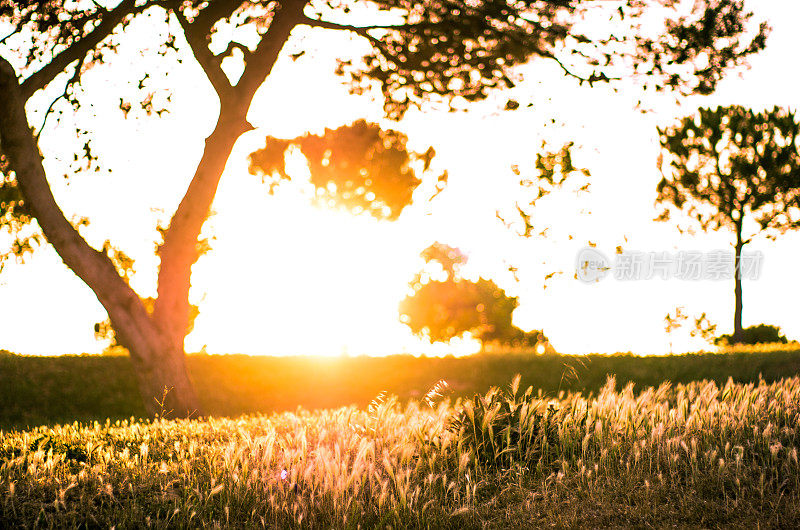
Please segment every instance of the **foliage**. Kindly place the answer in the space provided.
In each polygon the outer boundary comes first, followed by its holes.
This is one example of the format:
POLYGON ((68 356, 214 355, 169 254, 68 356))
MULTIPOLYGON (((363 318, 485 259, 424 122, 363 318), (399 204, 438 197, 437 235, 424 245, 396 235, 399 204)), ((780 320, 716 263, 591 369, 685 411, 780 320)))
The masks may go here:
MULTIPOLYGON (((533 220, 535 208, 543 199, 560 190, 569 191, 577 195, 588 192, 590 188, 589 179, 591 175, 588 169, 576 167, 573 162, 574 142, 569 142, 555 149, 549 148, 546 141, 542 141, 541 150, 537 151, 533 171, 523 176, 522 171, 517 164, 511 167, 514 176, 521 177, 519 182, 521 195, 525 200, 515 202, 514 216, 519 218, 520 229, 517 235, 527 238, 534 236, 545 237, 550 227, 534 225, 533 220)), ((512 228, 516 222, 509 220, 498 211, 497 218, 508 228, 512 228)))
MULTIPOLYGON (((467 263, 468 259, 467 255, 457 248, 438 242, 433 243, 419 254, 426 263, 436 263, 440 265, 449 279, 457 278, 460 274, 461 267, 467 263)), ((417 281, 422 281, 421 278, 417 281)))
POLYGON ((675 209, 693 220, 704 231, 723 229, 732 231, 735 236, 735 300, 733 341, 742 341, 742 248, 761 232, 773 239, 786 231, 800 228, 800 124, 792 111, 776 107, 770 111, 758 112, 739 106, 698 109, 696 115, 684 117, 678 124, 659 130, 662 151, 660 164, 663 177, 657 188, 658 194, 656 202, 662 210, 658 220, 668 220, 675 209))
POLYGON ((675 308, 674 312, 668 313, 664 320, 666 332, 670 338, 670 351, 672 350, 673 334, 688 322, 692 323, 688 333, 691 338, 697 337, 709 344, 715 343, 717 325, 712 323, 705 312, 698 315, 691 316, 685 313, 685 308, 681 306, 675 308))
POLYGON ((684 312, 684 307, 676 307, 673 312, 667 314, 664 319, 665 326, 665 330, 668 334, 672 334, 676 330, 680 328, 687 319, 688 317, 684 312))
POLYGON ((477 429, 456 432, 446 427, 470 405, 460 401, 432 406, 411 402, 402 408, 394 398, 376 400, 367 411, 351 407, 229 419, 126 421, 66 425, 0 433, 0 519, 10 526, 41 527, 115 526, 130 527, 330 527, 461 528, 545 526, 572 527, 664 527, 679 521, 688 526, 795 527, 800 523, 800 469, 797 452, 797 418, 800 413, 800 378, 794 377, 771 383, 743 384, 700 381, 682 385, 664 384, 634 392, 632 384, 619 389, 612 377, 595 396, 572 393, 561 395, 544 413, 548 427, 542 431, 539 412, 525 418, 525 411, 538 411, 545 403, 529 389, 508 406, 518 416, 488 417, 504 401, 496 388, 480 399, 493 405, 477 429), (511 450, 502 454, 503 466, 486 466, 492 439, 511 450), (507 440, 496 437, 492 425, 499 425, 507 440), (509 456, 525 446, 524 460, 509 456))
POLYGON ((432 148, 421 154, 408 151, 406 147, 407 137, 398 131, 381 129, 379 125, 361 120, 335 129, 326 129, 321 136, 309 134, 290 140, 283 140, 267 137, 265 147, 252 153, 250 159, 250 173, 271 179, 270 190, 274 189, 282 179, 291 179, 286 166, 285 157, 290 146, 299 149, 306 159, 317 203, 328 206, 341 205, 355 213, 367 212, 378 218, 394 220, 412 200, 413 193, 421 182, 412 166, 415 161, 420 162, 422 171, 428 171, 434 152, 432 148))
POLYGON ((690 337, 699 337, 709 343, 714 342, 717 326, 717 325, 711 322, 706 313, 704 312, 693 318, 693 327, 690 332, 690 337))
POLYGON ((511 319, 512 312, 518 305, 516 298, 507 296, 493 281, 481 278, 476 281, 461 279, 441 281, 432 280, 420 285, 413 294, 405 298, 400 305, 401 320, 416 334, 426 336, 433 342, 440 341, 445 342, 468 332, 480 340, 487 341, 508 335, 513 326, 511 319))
POLYGON ((33 252, 43 241, 38 231, 31 231, 30 225, 32 218, 15 179, 8 173, 6 160, 0 151, 0 231, 4 231, 13 236, 11 247, 7 252, 0 251, 0 272, 7 260, 12 257, 21 260, 27 255, 33 252))
MULTIPOLYGON (((514 87, 513 74, 507 66, 524 63, 537 56, 555 61, 566 74, 590 85, 615 80, 620 72, 648 78, 653 89, 706 94, 712 92, 725 71, 764 48, 768 27, 763 23, 751 40, 744 36, 750 16, 740 0, 706 0, 696 3, 689 13, 680 16, 675 2, 620 2, 605 6, 590 2, 553 2, 537 0, 522 2, 412 2, 408 0, 382 0, 375 2, 379 9, 396 13, 393 24, 350 27, 355 33, 370 40, 373 48, 360 63, 341 61, 339 71, 349 77, 355 91, 364 91, 376 80, 383 91, 386 113, 394 118, 427 100, 443 100, 452 106, 458 102, 484 99, 496 87, 514 87), (648 13, 665 7, 666 17, 655 22, 656 31, 648 35, 640 29, 648 13)), ((347 24, 318 23, 319 27, 342 28, 347 24)))
MULTIPOLYGON (((292 17, 291 24, 352 33, 369 44, 371 49, 361 61, 340 60, 337 72, 348 79, 354 92, 380 89, 388 116, 399 118, 409 107, 443 99, 451 105, 485 98, 495 89, 515 85, 514 67, 535 58, 554 61, 565 74, 588 84, 612 82, 622 74, 634 77, 657 90, 671 90, 681 94, 712 92, 723 75, 765 47, 769 29, 765 22, 754 27, 742 0, 701 0, 688 11, 675 1, 651 0, 600 5, 590 2, 475 2, 467 5, 460 1, 420 2, 381 0, 369 4, 310 2, 292 17), (642 31, 644 21, 653 31, 642 31)), ((46 116, 67 110, 77 114, 89 106, 80 87, 85 71, 113 60, 132 20, 145 15, 170 24, 148 50, 157 54, 152 61, 190 52, 227 109, 234 103, 246 105, 272 68, 275 53, 289 37, 273 27, 281 2, 218 1, 212 4, 198 2, 124 1, 112 8, 93 2, 25 2, 1 0, 0 20, 8 30, 0 40, 0 53, 15 66, 27 97, 58 79, 65 81, 63 89, 50 103, 46 116), (245 72, 236 83, 219 66, 227 58, 243 63, 245 72)), ((122 82, 138 89, 133 97, 121 93, 119 108, 126 116, 133 110, 147 116, 163 114, 173 96, 168 79, 131 69, 131 76, 141 75, 141 79, 127 79, 122 82)), ((71 173, 98 166, 102 155, 94 152, 90 130, 78 129, 84 157, 76 156, 71 173)), ((237 114, 246 114, 247 109, 235 109, 237 114)))
POLYGON ((736 232, 747 217, 755 222, 753 234, 744 234, 744 243, 763 230, 769 238, 791 229, 800 228, 800 126, 794 112, 776 107, 770 111, 758 112, 738 106, 699 109, 696 115, 683 118, 678 125, 659 129, 663 160, 662 167, 663 177, 658 186, 658 202, 662 207, 661 221, 669 219, 672 210, 677 209, 694 219, 703 230, 729 229, 736 232))
POLYGON ((461 277, 461 268, 469 259, 460 249, 436 242, 420 253, 427 267, 415 275, 410 284, 413 293, 408 295, 399 305, 400 318, 415 334, 426 337, 433 342, 445 342, 468 333, 485 345, 489 344, 522 347, 531 347, 546 340, 540 331, 525 332, 513 325, 512 314, 518 305, 517 298, 508 296, 494 281, 481 278, 474 281, 461 277))
POLYGON ((555 350, 550 343, 548 339, 542 331, 534 329, 529 331, 525 331, 513 325, 511 329, 495 337, 488 337, 481 343, 482 351, 487 352, 503 352, 518 351, 524 353, 532 352, 537 354, 546 353, 555 353, 555 350))
POLYGON ((672 339, 673 333, 683 326, 688 317, 684 312, 684 307, 676 307, 673 313, 669 313, 665 316, 664 321, 665 330, 670 338, 670 352, 672 352, 672 339))
MULTIPOLYGON (((780 327, 764 324, 760 324, 743 329, 742 341, 739 341, 743 344, 753 345, 758 344, 787 344, 788 340, 781 332, 780 327)), ((728 334, 724 334, 713 340, 716 345, 728 345, 733 344, 733 336, 728 334)))

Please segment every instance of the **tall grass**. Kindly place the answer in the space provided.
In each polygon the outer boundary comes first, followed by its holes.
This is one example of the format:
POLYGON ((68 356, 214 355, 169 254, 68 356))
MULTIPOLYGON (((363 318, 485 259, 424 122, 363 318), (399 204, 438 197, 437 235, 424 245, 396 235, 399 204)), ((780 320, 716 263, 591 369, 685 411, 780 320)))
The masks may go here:
POLYGON ((511 385, 468 400, 441 400, 442 384, 420 401, 401 405, 395 397, 380 397, 363 410, 354 407, 199 421, 124 421, 68 425, 0 433, 0 521, 10 525, 46 527, 116 525, 120 527, 242 526, 249 527, 448 527, 572 525, 797 526, 800 522, 800 478, 797 449, 797 426, 800 419, 800 379, 794 377, 771 383, 739 384, 704 381, 674 386, 668 383, 635 394, 631 384, 617 392, 613 378, 594 396, 564 392, 550 400, 531 389, 521 390, 518 378, 511 385))

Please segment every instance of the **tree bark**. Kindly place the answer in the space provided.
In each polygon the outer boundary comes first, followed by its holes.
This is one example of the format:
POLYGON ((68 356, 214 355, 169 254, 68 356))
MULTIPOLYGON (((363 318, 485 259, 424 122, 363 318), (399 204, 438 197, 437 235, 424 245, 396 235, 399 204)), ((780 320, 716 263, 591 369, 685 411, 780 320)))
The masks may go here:
POLYGON ((67 266, 91 288, 107 312, 121 344, 128 349, 135 367, 145 407, 150 414, 162 412, 177 416, 192 416, 200 413, 199 402, 185 368, 182 346, 178 352, 148 313, 139 297, 119 274, 108 256, 92 248, 69 222, 56 202, 46 178, 41 155, 27 119, 24 106, 26 100, 13 67, 0 56, 0 145, 8 160, 26 204, 47 238, 67 266))
POLYGON ((245 69, 237 85, 232 87, 208 50, 204 32, 194 35, 190 25, 184 21, 185 33, 195 57, 217 92, 220 102, 220 112, 215 129, 206 140, 204 151, 193 178, 185 194, 171 220, 160 249, 160 264, 158 280, 158 296, 154 304, 154 318, 161 323, 174 348, 182 348, 189 321, 189 292, 191 285, 191 270, 198 257, 198 238, 209 213, 224 169, 237 139, 252 128, 246 118, 254 95, 267 78, 292 30, 301 20, 305 0, 284 4, 274 17, 267 34, 256 49, 248 58, 245 69))
POLYGON ((200 22, 197 33, 185 19, 180 20, 192 49, 220 98, 220 112, 216 127, 206 141, 205 150, 188 189, 172 219, 161 247, 157 297, 151 316, 139 297, 119 274, 108 256, 92 248, 69 222, 56 203, 46 178, 40 153, 25 112, 25 102, 38 89, 46 85, 57 68, 64 68, 100 41, 125 16, 135 11, 135 2, 124 0, 107 20, 76 47, 59 56, 59 61, 44 74, 38 72, 21 85, 12 65, 0 56, 0 147, 8 159, 26 203, 41 227, 44 234, 67 266, 91 288, 107 312, 119 343, 129 350, 147 413, 176 417, 189 417, 202 415, 201 407, 186 369, 184 343, 189 321, 189 294, 192 267, 198 258, 198 237, 209 212, 223 171, 237 139, 252 127, 246 119, 252 99, 271 71, 293 28, 304 19, 302 15, 305 0, 283 2, 272 21, 268 32, 254 51, 248 55, 244 72, 236 86, 232 86, 220 68, 219 58, 211 55, 207 46, 207 28, 200 22))
POLYGON ((737 238, 735 248, 735 266, 734 270, 735 284, 735 290, 734 329, 732 338, 733 344, 738 344, 742 342, 743 338, 742 313, 743 313, 743 296, 741 270, 741 256, 744 243, 742 237, 742 218, 740 215, 740 219, 736 223, 736 234, 737 238))
POLYGON ((242 123, 236 124, 220 120, 215 129, 206 141, 206 146, 194 177, 164 237, 164 241, 160 248, 161 261, 158 279, 158 296, 155 302, 153 317, 161 323, 174 348, 183 349, 183 342, 188 328, 190 306, 188 297, 191 284, 191 270, 199 256, 197 246, 199 234, 207 217, 221 177, 233 146, 237 139, 246 129, 242 123))

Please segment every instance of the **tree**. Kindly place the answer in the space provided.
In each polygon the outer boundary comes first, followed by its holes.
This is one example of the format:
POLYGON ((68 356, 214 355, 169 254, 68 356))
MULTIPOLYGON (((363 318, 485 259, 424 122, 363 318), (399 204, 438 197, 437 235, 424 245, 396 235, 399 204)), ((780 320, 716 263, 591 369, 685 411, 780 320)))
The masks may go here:
POLYGON ((699 109, 696 115, 685 117, 676 125, 659 130, 662 152, 661 170, 663 177, 658 186, 657 204, 663 208, 658 220, 668 220, 675 209, 689 217, 705 231, 723 229, 734 232, 735 259, 734 263, 735 299, 733 343, 742 342, 742 248, 761 233, 771 238, 800 227, 800 127, 794 113, 777 107, 770 111, 758 112, 738 106, 699 109))
MULTIPOLYGON (((96 340, 107 343, 104 352, 113 352, 121 346, 117 338, 114 330, 109 319, 105 320, 94 324, 94 334, 96 340)), ((194 327, 195 321, 200 311, 198 305, 190 304, 190 313, 188 322, 187 333, 191 333, 194 327)), ((147 297, 142 299, 147 311, 152 314, 155 300, 153 297, 147 297)))
MULTIPOLYGON (((357 92, 376 88, 384 95, 386 113, 393 118, 435 99, 455 105, 485 98, 492 89, 513 84, 513 67, 536 57, 557 62, 568 75, 590 84, 610 81, 622 72, 649 79, 653 87, 685 93, 710 93, 724 73, 764 47, 768 28, 763 23, 750 39, 742 0, 702 0, 687 14, 680 14, 673 0, 604 3, 556 0, 463 2, 459 0, 344 2, 293 0, 123 0, 110 3, 0 0, 0 27, 10 32, 0 37, 0 167, 4 173, 0 219, 19 236, 19 254, 36 242, 18 226, 33 219, 68 267, 90 287, 107 312, 118 339, 130 352, 146 407, 152 414, 160 410, 154 401, 170 389, 164 408, 185 416, 201 409, 185 367, 184 343, 190 312, 188 297, 192 267, 203 250, 198 238, 208 214, 226 163, 239 136, 253 128, 247 117, 255 93, 268 77, 295 28, 300 26, 353 33, 372 47, 361 61, 341 61, 338 70, 357 92), (208 137, 190 183, 164 234, 159 250, 158 288, 152 314, 126 280, 111 253, 94 249, 63 214, 49 187, 44 161, 58 154, 39 151, 38 135, 49 130, 32 128, 25 107, 35 93, 63 83, 63 92, 50 106, 81 116, 92 113, 79 89, 87 69, 115 59, 115 49, 123 39, 136 38, 127 33, 132 19, 146 14, 160 17, 170 26, 160 45, 160 54, 190 57, 205 76, 219 99, 215 128, 208 137), (638 22, 653 12, 650 4, 666 6, 662 29, 650 35, 637 32, 638 22), (597 17, 610 23, 603 32, 591 21, 597 17), (225 61, 238 64, 236 75, 226 73, 225 61)), ((159 82, 169 87, 169 78, 147 80, 147 75, 139 81, 139 98, 133 103, 120 98, 123 113, 139 106, 147 113, 161 113, 151 85, 159 82)), ((90 167, 98 158, 87 140, 84 159, 90 167)))
POLYGON ((399 305, 400 318, 416 335, 426 337, 432 342, 446 342, 469 333, 485 346, 491 343, 501 346, 532 347, 547 340, 540 331, 525 332, 512 324, 512 314, 518 305, 517 297, 510 297, 491 280, 480 278, 475 282, 461 277, 461 268, 467 261, 467 256, 458 249, 435 241, 420 254, 428 267, 415 275, 410 284, 412 291, 399 305))

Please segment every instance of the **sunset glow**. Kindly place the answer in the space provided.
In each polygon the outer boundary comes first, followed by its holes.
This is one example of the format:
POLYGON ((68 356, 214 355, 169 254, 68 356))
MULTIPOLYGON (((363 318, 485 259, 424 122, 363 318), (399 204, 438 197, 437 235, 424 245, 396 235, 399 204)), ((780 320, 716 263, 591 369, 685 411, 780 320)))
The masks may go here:
MULTIPOLYGON (((543 329, 556 349, 564 352, 621 351, 664 353, 669 342, 663 331, 663 315, 679 304, 707 312, 726 329, 733 288, 721 283, 650 282, 589 286, 573 281, 575 255, 590 241, 609 254, 619 245, 646 252, 690 248, 729 249, 728 234, 680 236, 673 227, 652 223, 655 188, 655 127, 670 117, 709 100, 691 100, 680 109, 664 103, 648 115, 635 111, 631 94, 580 88, 551 64, 539 63, 523 68, 527 81, 480 104, 471 113, 450 113, 433 107, 425 113, 411 111, 398 127, 409 136, 412 149, 436 148, 436 168, 450 172, 449 187, 432 201, 422 194, 394 223, 311 206, 301 180, 281 186, 275 196, 247 168, 247 154, 262 146, 266 135, 287 138, 364 118, 381 121, 381 106, 368 96, 351 96, 333 72, 336 52, 345 47, 357 58, 363 45, 353 35, 299 28, 295 35, 300 43, 316 42, 315 50, 293 60, 290 44, 269 80, 259 92, 248 118, 257 128, 240 139, 232 155, 204 231, 213 248, 194 268, 192 299, 202 311, 187 342, 188 351, 293 354, 469 353, 478 349, 477 341, 467 340, 436 346, 413 336, 398 319, 397 306, 422 262, 417 254, 436 239, 461 248, 470 256, 468 276, 491 278, 521 302, 514 321, 523 329, 543 329), (498 211, 512 218, 516 201, 524 200, 510 166, 530 168, 541 139, 547 136, 578 142, 580 161, 592 171, 592 192, 585 200, 564 194, 537 210, 536 225, 549 230, 550 239, 521 239, 496 219, 498 211), (510 96, 532 104, 514 113, 500 110, 510 96), (551 116, 564 126, 544 128, 551 116), (508 270, 518 268, 518 282, 508 270)), ((133 285, 142 296, 152 296, 155 288, 157 223, 165 224, 181 196, 213 122, 196 108, 218 105, 205 80, 194 70, 174 65, 182 94, 162 119, 126 120, 115 109, 119 102, 98 100, 98 112, 105 116, 97 133, 112 173, 50 182, 67 216, 88 216, 93 224, 83 231, 96 247, 109 237, 136 260, 133 285), (88 200, 92 193, 103 193, 104 201, 88 200)), ((92 336, 92 324, 106 317, 91 293, 65 269, 53 251, 47 248, 24 266, 9 264, 0 281, 0 297, 17 300, 17 309, 0 321, 1 347, 25 353, 91 352, 103 348, 92 336), (45 318, 57 333, 37 336, 33 314, 45 318), (62 292, 62 298, 51 300, 46 292, 62 292), (53 282, 53 290, 30 289, 53 282)), ((783 2, 765 2, 759 5, 774 26, 773 50, 752 59, 752 70, 726 80, 712 100, 761 106, 779 104, 797 107, 798 72, 780 68, 780 54, 798 44, 783 2)), ((746 322, 776 322, 792 337, 800 336, 800 328, 783 301, 770 296, 793 270, 799 235, 790 233, 775 243, 756 239, 751 250, 765 251, 765 269, 757 288, 747 290, 746 322)), ((89 87, 111 82, 121 66, 95 68, 86 78, 89 87)), ((68 118, 41 140, 44 149, 54 149, 71 123, 68 118)), ((675 339, 678 351, 704 346, 688 337, 675 339)), ((134 29, 144 33, 160 29, 144 22, 134 29)), ((135 56, 135 50, 122 48, 119 53, 135 56)))

